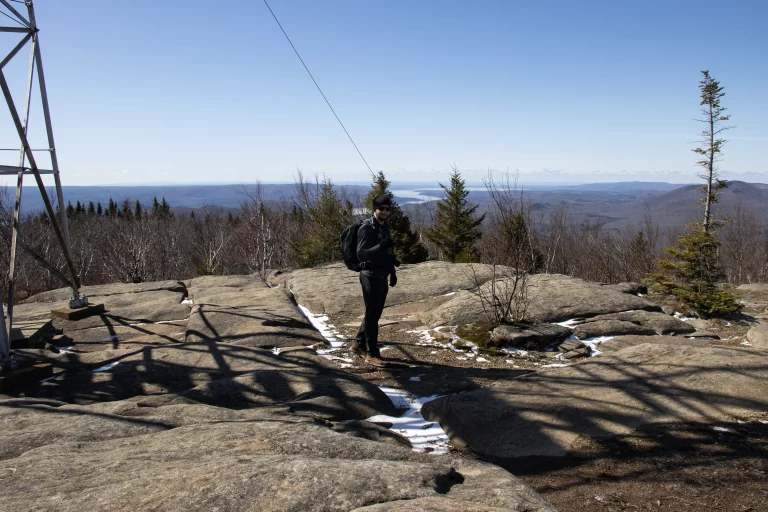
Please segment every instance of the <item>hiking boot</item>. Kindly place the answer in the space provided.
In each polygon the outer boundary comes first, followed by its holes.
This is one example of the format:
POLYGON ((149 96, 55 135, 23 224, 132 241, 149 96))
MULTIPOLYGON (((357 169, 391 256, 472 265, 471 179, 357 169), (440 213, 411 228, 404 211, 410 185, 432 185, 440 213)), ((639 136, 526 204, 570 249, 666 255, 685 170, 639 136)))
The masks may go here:
POLYGON ((369 355, 365 357, 365 362, 371 365, 382 368, 387 366, 389 364, 379 356, 373 356, 369 355))
POLYGON ((355 341, 354 340, 351 344, 350 349, 354 354, 356 354, 361 357, 366 357, 366 350, 362 347, 355 341))

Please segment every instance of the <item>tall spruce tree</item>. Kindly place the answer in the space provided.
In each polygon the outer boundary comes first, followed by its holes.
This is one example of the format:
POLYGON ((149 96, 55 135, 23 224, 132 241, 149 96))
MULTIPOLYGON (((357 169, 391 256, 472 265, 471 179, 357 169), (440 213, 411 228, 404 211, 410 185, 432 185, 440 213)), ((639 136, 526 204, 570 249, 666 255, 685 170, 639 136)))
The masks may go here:
POLYGON ((433 227, 428 230, 426 235, 429 241, 436 245, 445 260, 452 262, 463 262, 470 261, 474 255, 474 245, 481 237, 480 225, 485 217, 485 213, 477 218, 476 213, 478 206, 470 206, 467 200, 469 192, 458 170, 455 166, 450 177, 450 187, 439 184, 444 191, 445 197, 437 203, 436 219, 433 227))
POLYGON ((711 77, 708 70, 701 71, 703 77, 699 85, 703 119, 696 119, 707 126, 700 134, 701 138, 700 142, 703 146, 692 150, 703 158, 696 163, 704 169, 704 173, 699 176, 707 182, 702 189, 706 196, 699 203, 705 205, 703 228, 706 233, 710 230, 712 222, 712 214, 711 207, 713 203, 717 203, 717 196, 722 189, 727 187, 727 182, 719 179, 717 166, 723 145, 728 141, 718 137, 721 133, 733 127, 722 124, 730 119, 729 115, 724 114, 726 108, 721 105, 720 100, 725 95, 724 89, 717 80, 711 77))
POLYGON ((365 206, 369 211, 373 211, 373 199, 379 195, 388 195, 392 201, 392 209, 388 221, 394 245, 394 251, 397 258, 403 263, 419 263, 425 261, 428 257, 428 252, 421 242, 418 235, 412 230, 410 218, 394 200, 393 195, 389 188, 390 183, 385 177, 384 172, 380 171, 373 177, 372 186, 365 200, 365 206))
POLYGON ((713 221, 712 204, 716 203, 718 194, 726 186, 726 182, 718 178, 716 163, 719 159, 722 147, 726 141, 716 137, 729 128, 721 125, 731 117, 724 114, 725 108, 721 106, 720 99, 724 96, 723 87, 709 75, 709 71, 702 71, 703 77, 699 85, 702 109, 705 119, 699 119, 708 126, 701 133, 703 147, 692 150, 703 157, 697 164, 706 170, 700 177, 707 182, 702 188, 705 196, 699 203, 705 205, 704 222, 690 225, 689 231, 678 238, 678 246, 664 249, 670 258, 657 260, 659 270, 649 275, 649 282, 655 291, 672 294, 704 317, 726 316, 740 311, 743 307, 731 292, 717 286, 725 276, 718 261, 718 251, 720 243, 715 234, 715 229, 720 223, 713 221))

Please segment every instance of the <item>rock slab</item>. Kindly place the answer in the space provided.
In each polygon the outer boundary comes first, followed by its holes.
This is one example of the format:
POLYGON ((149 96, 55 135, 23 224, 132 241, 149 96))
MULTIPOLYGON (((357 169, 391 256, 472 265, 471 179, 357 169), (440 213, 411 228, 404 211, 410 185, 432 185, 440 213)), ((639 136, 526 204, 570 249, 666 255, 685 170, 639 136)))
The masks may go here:
POLYGON ((534 347, 538 349, 542 349, 551 344, 563 341, 571 335, 571 329, 555 324, 512 324, 508 325, 502 325, 493 329, 492 334, 492 340, 495 346, 534 347))
POLYGON ((761 321, 747 332, 746 337, 747 341, 757 348, 768 349, 768 322, 764 321, 761 321))
MULTIPOLYGON (((749 417, 768 409, 768 367, 765 363, 765 353, 748 348, 676 343, 676 345, 645 343, 567 367, 554 369, 499 384, 495 387, 441 398, 425 404, 422 411, 426 419, 440 422, 454 444, 484 456, 503 459, 565 456, 580 437, 603 438, 626 433, 643 425, 667 421, 732 421, 734 417, 749 417)), ((679 340, 694 343, 698 340, 679 340)))

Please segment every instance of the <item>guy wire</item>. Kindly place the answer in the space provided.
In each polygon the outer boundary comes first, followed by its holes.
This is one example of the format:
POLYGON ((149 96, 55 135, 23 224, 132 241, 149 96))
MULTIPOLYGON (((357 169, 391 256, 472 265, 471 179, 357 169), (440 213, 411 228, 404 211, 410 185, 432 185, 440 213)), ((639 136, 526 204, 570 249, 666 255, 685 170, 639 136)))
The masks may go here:
POLYGON ((372 175, 374 174, 370 166, 342 122, 318 84, 286 32, 283 28, 273 11, 266 0, 263 0, 279 27, 283 33, 299 59, 325 101, 334 115, 349 139, 368 168, 372 175))

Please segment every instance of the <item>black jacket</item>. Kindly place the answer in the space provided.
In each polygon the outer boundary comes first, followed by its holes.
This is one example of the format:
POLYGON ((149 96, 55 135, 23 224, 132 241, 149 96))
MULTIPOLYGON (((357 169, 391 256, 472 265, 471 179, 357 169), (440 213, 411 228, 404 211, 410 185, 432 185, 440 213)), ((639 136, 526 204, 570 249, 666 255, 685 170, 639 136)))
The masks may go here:
POLYGON ((379 224, 372 215, 369 220, 363 223, 359 229, 357 240, 357 253, 358 259, 363 265, 364 271, 373 271, 376 275, 383 276, 395 273, 395 256, 392 246, 386 247, 382 247, 381 242, 388 239, 391 240, 391 234, 387 223, 379 224))

